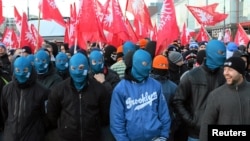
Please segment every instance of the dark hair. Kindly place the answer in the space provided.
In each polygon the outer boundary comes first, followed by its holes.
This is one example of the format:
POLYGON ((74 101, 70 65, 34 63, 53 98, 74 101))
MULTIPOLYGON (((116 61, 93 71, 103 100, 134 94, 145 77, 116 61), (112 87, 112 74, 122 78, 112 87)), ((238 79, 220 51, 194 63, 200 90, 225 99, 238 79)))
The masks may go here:
POLYGON ((64 46, 65 51, 69 50, 69 44, 68 43, 64 43, 60 46, 64 46))
POLYGON ((47 44, 51 45, 51 46, 53 50, 52 55, 53 53, 54 58, 58 53, 58 48, 57 44, 53 42, 50 42, 47 44))

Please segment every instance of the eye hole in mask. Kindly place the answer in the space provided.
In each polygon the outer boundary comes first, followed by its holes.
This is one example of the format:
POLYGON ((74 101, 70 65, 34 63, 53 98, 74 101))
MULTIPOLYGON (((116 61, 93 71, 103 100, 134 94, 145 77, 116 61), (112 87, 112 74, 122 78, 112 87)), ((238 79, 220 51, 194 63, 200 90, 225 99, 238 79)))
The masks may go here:
POLYGON ((218 54, 223 55, 225 55, 225 52, 220 50, 218 50, 218 54))

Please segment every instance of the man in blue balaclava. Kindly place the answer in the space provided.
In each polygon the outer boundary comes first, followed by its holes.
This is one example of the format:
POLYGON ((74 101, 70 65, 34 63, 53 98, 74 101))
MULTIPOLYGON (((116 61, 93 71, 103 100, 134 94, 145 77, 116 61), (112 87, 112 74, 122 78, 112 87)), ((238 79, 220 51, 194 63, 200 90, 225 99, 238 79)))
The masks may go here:
POLYGON ((64 81, 68 76, 69 78, 68 65, 69 67, 68 63, 69 65, 68 59, 68 55, 67 57, 66 53, 62 52, 59 52, 56 56, 55 60, 55 64, 57 71, 57 72, 62 78, 64 81))
MULTIPOLYGON (((117 84, 120 80, 119 75, 114 71, 108 68, 109 67, 105 65, 103 53, 99 50, 94 50, 89 53, 90 71, 90 77, 92 77, 99 82, 105 87, 111 97, 113 90, 117 84)), ((102 134, 103 132, 102 140, 105 141, 112 141, 116 140, 114 139, 110 130, 109 126, 104 128, 102 134)))
POLYGON ((139 82, 141 82, 146 79, 149 75, 150 71, 151 73, 152 65, 152 60, 151 55, 147 52, 142 50, 138 50, 133 56, 132 63, 131 76, 132 74, 133 78, 139 82))
POLYGON ((205 63, 207 67, 211 70, 214 70, 219 68, 223 66, 226 59, 226 48, 223 42, 216 40, 212 40, 208 42, 206 49, 206 58, 205 63))
POLYGON ((156 80, 148 76, 151 70, 152 60, 150 53, 142 49, 139 49, 132 54, 125 57, 127 67, 125 72, 125 78, 120 81, 115 88, 113 92, 111 101, 110 110, 110 125, 111 131, 116 139, 117 140, 121 140, 152 141, 156 140, 159 141, 166 141, 169 136, 171 121, 169 113, 167 104, 163 95, 162 88, 161 84, 156 80))
POLYGON ((31 62, 27 59, 29 58, 22 57, 17 58, 14 62, 14 75, 17 80, 17 82, 21 84, 27 82, 27 81, 30 77, 32 71, 32 67, 31 62))
POLYGON ((4 125, 5 125, 4 129, 4 133, 3 140, 13 141, 17 139, 17 138, 21 139, 28 141, 43 141, 45 134, 45 125, 47 125, 44 120, 46 115, 45 112, 45 102, 48 98, 49 90, 37 82, 35 73, 30 62, 26 57, 22 56, 17 58, 14 62, 13 67, 13 77, 12 81, 5 86, 2 91, 1 107, 2 111, 4 125), (13 111, 18 111, 18 114, 13 113, 13 111), (16 105, 18 102, 18 106, 16 105))
POLYGON ((71 78, 73 79, 73 83, 75 87, 78 91, 82 90, 84 86, 85 86, 87 81, 86 80, 89 68, 88 60, 87 60, 86 56, 80 53, 77 53, 77 54, 73 56, 70 60, 70 66, 69 70, 71 78))
MULTIPOLYGON (((199 139, 200 125, 203 113, 205 109, 206 105, 206 101, 208 96, 211 91, 225 83, 225 79, 223 75, 223 70, 222 65, 223 67, 226 57, 226 49, 225 44, 218 40, 210 40, 206 47, 206 57, 203 64, 191 70, 183 76, 177 88, 177 90, 173 99, 173 105, 177 113, 187 126, 188 136, 188 141, 198 141, 199 139)), ((186 127, 182 126, 181 128, 186 127)))
POLYGON ((102 126, 108 124, 109 114, 109 96, 105 88, 98 82, 90 77, 88 77, 89 65, 87 57, 81 53, 76 53, 70 58, 69 65, 69 69, 70 77, 61 82, 53 88, 51 94, 49 95, 48 110, 48 118, 53 127, 58 128, 56 131, 58 135, 59 139, 58 140, 70 141, 74 140, 75 141, 87 140, 88 141, 97 141, 101 140, 101 135, 100 131, 102 126), (67 123, 67 129, 61 125, 63 123, 67 123), (60 122, 56 121, 60 120, 60 122))
POLYGON ((43 74, 47 72, 49 68, 50 58, 48 53, 41 49, 41 50, 38 51, 35 55, 35 60, 34 64, 37 74, 43 74))
POLYGON ((34 66, 38 77, 38 81, 46 87, 49 88, 53 87, 56 84, 62 80, 62 79, 55 71, 55 70, 54 66, 50 60, 49 54, 43 49, 42 49, 35 53, 34 66))
POLYGON ((102 50, 94 50, 90 52, 89 57, 90 66, 91 70, 94 74, 103 73, 104 65, 104 57, 102 52, 100 51, 102 50))

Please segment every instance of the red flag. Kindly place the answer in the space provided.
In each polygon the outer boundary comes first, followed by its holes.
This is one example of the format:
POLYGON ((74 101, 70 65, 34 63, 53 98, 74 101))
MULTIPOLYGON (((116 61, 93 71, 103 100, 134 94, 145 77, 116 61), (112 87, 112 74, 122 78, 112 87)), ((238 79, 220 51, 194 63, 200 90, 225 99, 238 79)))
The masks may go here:
POLYGON ((188 38, 186 34, 187 34, 186 24, 184 22, 182 32, 180 37, 181 43, 181 45, 187 45, 189 42, 188 38))
POLYGON ((31 32, 33 35, 36 41, 37 50, 38 49, 41 47, 44 40, 37 30, 33 24, 30 25, 31 32))
POLYGON ((3 8, 2 4, 2 0, 0 0, 0 24, 2 24, 4 22, 5 18, 3 16, 3 12, 2 8, 3 8))
POLYGON ((79 25, 78 23, 79 29, 79 31, 78 31, 81 35, 80 39, 84 40, 85 42, 90 41, 90 42, 103 41, 103 42, 106 41, 106 40, 102 31, 100 27, 101 27, 98 19, 97 18, 96 11, 94 3, 94 1, 89 0, 85 0, 83 1, 82 1, 80 10, 78 19, 79 21, 79 25))
POLYGON ((210 5, 204 7, 188 6, 187 7, 188 9, 192 14, 198 22, 199 24, 204 25, 208 25, 212 26, 226 19, 228 15, 229 14, 224 14, 216 12, 217 11, 211 11, 216 9, 214 8, 218 5, 216 4, 212 4, 212 6, 210 5))
POLYGON ((144 1, 145 0, 128 0, 127 3, 127 11, 131 12, 134 16, 134 18, 137 23, 133 23, 136 24, 138 24, 136 29, 137 34, 140 33, 139 36, 142 37, 147 37, 149 36, 149 32, 153 29, 152 24, 150 16, 149 11, 144 1))
POLYGON ((16 26, 18 31, 21 32, 21 26, 22 18, 15 6, 14 7, 14 20, 16 24, 16 26))
POLYGON ((197 35, 196 40, 199 42, 205 41, 209 41, 209 37, 206 30, 202 25, 199 32, 197 35))
POLYGON ((208 5, 201 7, 204 8, 209 12, 213 13, 216 9, 216 8, 218 5, 218 3, 216 3, 208 5))
POLYGON ((246 46, 249 41, 249 37, 248 36, 240 24, 238 24, 238 28, 235 36, 234 42, 238 45, 245 45, 246 46))
POLYGON ((157 28, 156 24, 155 24, 152 31, 151 40, 153 41, 157 41, 157 28))
POLYGON ((127 18, 126 16, 125 18, 125 24, 128 32, 130 36, 130 41, 134 42, 134 43, 138 41, 138 37, 137 37, 135 32, 130 22, 127 18))
MULTIPOLYGON (((144 24, 139 21, 140 20, 134 19, 134 22, 135 32, 138 38, 142 38, 149 37, 150 32, 148 31, 151 31, 143 26, 143 25, 144 24)), ((150 29, 152 29, 151 27, 150 29)))
POLYGON ((36 40, 31 32, 29 31, 27 19, 27 15, 23 12, 21 27, 20 39, 20 43, 19 47, 28 46, 30 46, 32 50, 33 54, 34 53, 36 46, 36 40))
MULTIPOLYGON (((69 36, 69 23, 67 22, 66 24, 64 36, 64 43, 69 43, 69 39, 70 41, 69 36)), ((69 44, 69 46, 70 46, 70 45, 69 44)))
POLYGON ((160 23, 158 30, 157 41, 156 55, 157 54, 161 54, 161 53, 166 47, 168 45, 174 41, 174 40, 178 39, 179 33, 179 29, 176 20, 175 8, 173 2, 173 0, 164 0, 161 12, 160 23))
POLYGON ((40 4, 39 2, 39 9, 42 14, 42 18, 46 20, 53 20, 64 27, 65 27, 65 23, 63 18, 61 14, 54 1, 55 0, 42 0, 40 4))
POLYGON ((2 41, 7 47, 14 48, 14 49, 18 47, 18 42, 16 34, 14 31, 14 29, 12 29, 6 28, 3 34, 2 41))
POLYGON ((129 36, 125 25, 124 23, 123 16, 119 3, 118 4, 117 0, 108 0, 105 4, 104 9, 105 7, 104 15, 105 13, 104 18, 102 22, 103 28, 114 35, 117 35, 119 39, 125 41, 129 40, 129 36))
POLYGON ((69 47, 73 46, 75 43, 77 36, 77 29, 78 31, 77 26, 78 28, 77 23, 78 23, 77 18, 76 8, 75 3, 72 5, 70 5, 70 19, 71 20, 67 21, 66 25, 65 34, 64 40, 65 38, 65 42, 69 44, 69 47))

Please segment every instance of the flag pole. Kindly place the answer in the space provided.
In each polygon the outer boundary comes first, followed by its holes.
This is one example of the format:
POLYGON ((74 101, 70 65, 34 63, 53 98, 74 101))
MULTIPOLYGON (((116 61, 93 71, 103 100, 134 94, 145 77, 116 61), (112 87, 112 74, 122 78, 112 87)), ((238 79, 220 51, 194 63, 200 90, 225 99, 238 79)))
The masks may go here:
MULTIPOLYGON (((39 35, 40 33, 40 23, 41 11, 39 10, 38 20, 38 24, 37 28, 39 28, 37 30, 39 35)), ((36 48, 34 52, 35 53, 39 48, 39 36, 37 36, 37 40, 36 38, 37 42, 36 48)))

